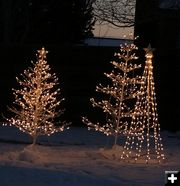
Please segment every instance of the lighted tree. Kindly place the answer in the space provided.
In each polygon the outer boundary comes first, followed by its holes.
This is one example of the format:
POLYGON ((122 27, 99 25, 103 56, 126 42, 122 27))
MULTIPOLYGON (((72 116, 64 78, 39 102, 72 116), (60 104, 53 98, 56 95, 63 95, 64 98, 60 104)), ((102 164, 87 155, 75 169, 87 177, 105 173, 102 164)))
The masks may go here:
POLYGON ((14 106, 8 109, 14 113, 14 117, 7 119, 9 123, 16 126, 22 131, 29 134, 33 140, 34 145, 38 136, 45 135, 50 135, 56 132, 60 132, 67 128, 69 124, 65 122, 58 122, 59 116, 63 114, 64 110, 59 108, 60 104, 64 99, 57 100, 61 90, 55 87, 58 85, 58 79, 55 74, 51 74, 50 71, 51 70, 46 60, 46 54, 49 52, 43 48, 37 51, 37 62, 35 63, 32 62, 33 66, 24 71, 21 75, 21 79, 16 78, 21 88, 17 90, 13 88, 13 93, 15 97, 14 106))
POLYGON ((134 113, 131 124, 130 128, 128 131, 127 139, 125 143, 124 150, 121 159, 128 161, 136 161, 140 158, 139 162, 145 160, 146 163, 151 162, 157 160, 160 164, 165 158, 163 151, 162 139, 160 136, 160 125, 158 121, 157 105, 156 100, 155 87, 153 75, 153 67, 152 62, 153 54, 152 49, 149 44, 149 47, 145 49, 146 53, 145 57, 146 57, 144 72, 142 77, 143 83, 140 88, 141 94, 138 95, 134 113))
POLYGON ((115 146, 117 143, 118 135, 127 133, 127 130, 130 123, 133 111, 132 100, 136 98, 138 91, 139 83, 141 83, 141 77, 137 75, 135 77, 134 72, 135 70, 141 67, 141 65, 135 63, 137 57, 135 53, 137 49, 136 45, 132 44, 125 44, 120 46, 120 53, 115 53, 119 61, 113 61, 112 63, 114 70, 110 73, 105 73, 105 76, 112 81, 111 85, 104 86, 100 85, 96 87, 96 91, 103 93, 109 96, 109 99, 96 102, 93 97, 89 100, 92 102, 93 107, 98 107, 102 109, 106 113, 107 117, 105 125, 98 123, 94 123, 90 121, 85 117, 82 118, 82 121, 87 125, 89 129, 94 129, 94 130, 102 132, 107 135, 111 135, 115 137, 114 144, 115 146))

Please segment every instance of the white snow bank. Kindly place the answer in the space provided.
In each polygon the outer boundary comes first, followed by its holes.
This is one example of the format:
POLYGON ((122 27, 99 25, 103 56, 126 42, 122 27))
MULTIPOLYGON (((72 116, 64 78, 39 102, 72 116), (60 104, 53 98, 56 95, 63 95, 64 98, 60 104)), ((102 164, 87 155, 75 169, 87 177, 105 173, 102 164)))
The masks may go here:
POLYGON ((180 143, 179 133, 171 133, 163 130, 162 135, 166 158, 166 162, 163 164, 134 164, 122 162, 115 158, 122 150, 122 146, 116 146, 116 148, 111 149, 109 148, 112 143, 112 138, 107 137, 101 133, 87 130, 87 128, 72 128, 68 130, 50 137, 43 137, 37 140, 39 145, 33 147, 28 143, 30 142, 28 136, 14 128, 0 128, 0 185, 5 186, 25 186, 44 186, 48 185, 69 186, 75 185, 80 186, 97 186, 114 186, 118 185, 125 186, 155 186, 164 185, 164 170, 180 170, 180 163, 179 159, 180 155, 180 151, 179 147, 180 143))

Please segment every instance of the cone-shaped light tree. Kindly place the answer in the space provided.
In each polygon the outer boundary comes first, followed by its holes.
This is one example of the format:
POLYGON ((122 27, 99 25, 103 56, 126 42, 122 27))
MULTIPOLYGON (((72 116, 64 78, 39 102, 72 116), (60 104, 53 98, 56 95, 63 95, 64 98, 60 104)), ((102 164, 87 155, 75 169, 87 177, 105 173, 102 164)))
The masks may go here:
POLYGON ((138 48, 133 44, 124 44, 120 46, 120 51, 114 55, 119 59, 116 61, 111 62, 114 68, 111 73, 105 73, 105 76, 111 80, 112 84, 105 86, 100 85, 96 87, 96 91, 99 92, 106 94, 104 95, 109 95, 109 99, 96 102, 93 97, 89 100, 92 102, 93 107, 98 107, 102 109, 108 116, 105 124, 95 123, 91 122, 87 117, 83 117, 82 120, 88 127, 88 129, 93 129, 102 132, 107 135, 111 135, 115 137, 114 144, 115 146, 117 143, 118 135, 127 133, 127 130, 130 123, 133 111, 133 106, 129 104, 130 100, 135 99, 138 93, 139 83, 141 83, 141 76, 133 76, 135 70, 142 66, 135 63, 137 59, 136 52, 138 48))
POLYGON ((8 120, 9 123, 16 126, 22 131, 29 134, 33 140, 34 145, 38 136, 43 135, 50 135, 56 132, 62 131, 68 127, 69 123, 63 122, 58 122, 59 116, 64 113, 64 109, 59 108, 60 104, 64 99, 57 100, 60 94, 60 89, 57 88, 58 83, 58 79, 55 74, 51 74, 50 71, 51 70, 46 60, 46 54, 49 52, 43 48, 37 51, 37 61, 34 63, 32 62, 33 67, 27 68, 22 75, 21 73, 21 78, 16 78, 21 88, 17 90, 13 88, 13 93, 15 97, 14 106, 9 108, 10 111, 13 112, 14 116, 8 120))
POLYGON ((160 125, 158 122, 157 104, 156 101, 155 87, 153 73, 153 67, 152 62, 153 54, 153 50, 150 45, 145 49, 146 53, 145 56, 146 58, 144 72, 142 77, 143 83, 140 88, 141 94, 138 95, 134 113, 132 119, 131 125, 128 131, 127 138, 125 144, 123 153, 121 159, 132 162, 143 161, 147 163, 162 162, 165 158, 163 151, 162 139, 160 136, 160 125))

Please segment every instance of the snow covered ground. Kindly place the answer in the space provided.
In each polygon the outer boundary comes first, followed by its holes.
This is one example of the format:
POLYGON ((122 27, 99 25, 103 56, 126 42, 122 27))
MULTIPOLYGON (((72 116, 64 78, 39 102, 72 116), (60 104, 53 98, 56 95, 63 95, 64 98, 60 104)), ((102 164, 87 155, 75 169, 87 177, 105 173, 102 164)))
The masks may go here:
POLYGON ((39 138, 38 143, 34 148, 30 144, 31 140, 28 135, 22 133, 17 129, 13 127, 4 127, 0 126, 0 186, 62 186, 102 186, 159 186, 164 185, 165 178, 164 174, 165 170, 180 170, 180 151, 179 147, 180 143, 180 132, 176 133, 171 133, 165 130, 161 133, 165 150, 166 160, 165 164, 131 164, 119 161, 112 158, 106 158, 102 152, 110 146, 112 139, 98 132, 88 131, 87 128, 73 127, 61 133, 53 135, 49 137, 43 137, 39 138))

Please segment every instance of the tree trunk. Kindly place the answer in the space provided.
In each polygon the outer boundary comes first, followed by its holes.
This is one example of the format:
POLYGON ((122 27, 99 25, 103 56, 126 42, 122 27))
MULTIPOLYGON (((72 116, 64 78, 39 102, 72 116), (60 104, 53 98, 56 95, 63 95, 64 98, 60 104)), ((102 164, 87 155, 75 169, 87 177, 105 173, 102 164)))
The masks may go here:
POLYGON ((31 137, 33 137, 33 141, 32 145, 34 146, 36 144, 37 136, 35 135, 33 136, 31 137))
POLYGON ((117 145, 118 134, 116 132, 114 142, 114 146, 117 145))

